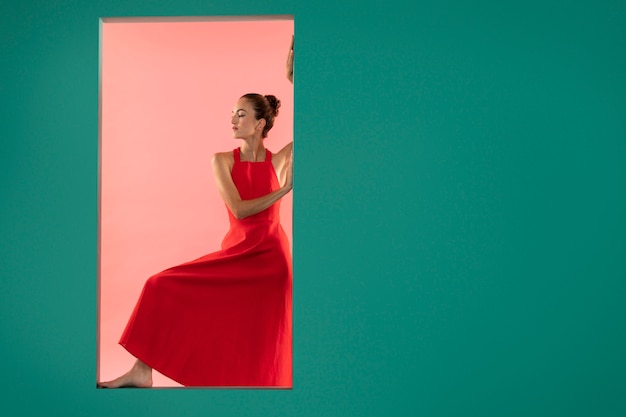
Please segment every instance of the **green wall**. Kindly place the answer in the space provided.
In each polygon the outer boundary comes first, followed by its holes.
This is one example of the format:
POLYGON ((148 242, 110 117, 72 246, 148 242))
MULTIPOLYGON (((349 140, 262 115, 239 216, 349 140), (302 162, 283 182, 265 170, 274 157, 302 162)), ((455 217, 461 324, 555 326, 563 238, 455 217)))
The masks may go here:
POLYGON ((0 130, 0 336, 0 388, 7 415, 120 416, 621 416, 626 415, 626 104, 626 10, 623 1, 575 2, 567 1, 483 2, 437 1, 336 2, 254 1, 22 1, 1 3, 0 130), (296 187, 294 191, 294 389, 290 391, 222 390, 95 390, 98 147, 98 18, 107 16, 232 15, 242 14, 295 14, 296 37, 296 187))

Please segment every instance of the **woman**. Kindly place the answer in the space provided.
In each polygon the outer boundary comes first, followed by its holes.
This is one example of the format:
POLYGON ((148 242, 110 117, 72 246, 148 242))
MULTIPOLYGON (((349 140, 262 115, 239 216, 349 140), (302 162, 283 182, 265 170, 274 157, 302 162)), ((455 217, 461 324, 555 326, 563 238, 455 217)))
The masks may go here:
MULTIPOLYGON (((265 148, 264 141, 278 114, 280 103, 273 95, 245 94, 234 106, 231 120, 234 138, 242 140, 240 147, 230 152, 216 153, 212 159, 212 167, 218 190, 228 209, 230 228, 222 243, 222 250, 164 271, 149 278, 119 343, 138 359, 127 373, 111 381, 99 383, 99 388, 152 387, 152 368, 186 386, 258 386, 291 387, 291 260, 288 240, 279 222, 279 202, 292 188, 292 142, 275 154, 265 148)), ((293 83, 293 39, 286 65, 288 79, 293 83)))

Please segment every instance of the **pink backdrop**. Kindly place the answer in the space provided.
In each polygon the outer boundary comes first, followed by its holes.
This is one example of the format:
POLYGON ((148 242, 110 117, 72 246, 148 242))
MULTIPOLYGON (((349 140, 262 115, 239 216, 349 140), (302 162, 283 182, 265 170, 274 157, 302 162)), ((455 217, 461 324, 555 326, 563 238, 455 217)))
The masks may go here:
MULTIPOLYGON (((98 379, 109 380, 127 371, 135 360, 117 343, 146 279, 157 272, 217 250, 228 227, 226 209, 216 190, 209 161, 213 153, 237 148, 241 142, 232 138, 230 120, 232 107, 240 96, 249 92, 275 95, 283 102, 278 118, 266 141, 266 147, 276 152, 293 138, 293 92, 284 72, 285 61, 293 30, 293 20, 203 21, 171 22, 103 21, 101 35, 101 107, 100 274, 98 354, 98 379)), ((291 238, 292 203, 290 194, 282 201, 282 224, 291 238)), ((155 386, 179 386, 155 371, 154 378, 155 386)))

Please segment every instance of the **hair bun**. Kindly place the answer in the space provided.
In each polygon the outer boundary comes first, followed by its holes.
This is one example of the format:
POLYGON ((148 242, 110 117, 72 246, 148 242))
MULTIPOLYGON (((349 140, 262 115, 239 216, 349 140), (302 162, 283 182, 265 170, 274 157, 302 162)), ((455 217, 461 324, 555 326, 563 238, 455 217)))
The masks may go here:
POLYGON ((274 95, 264 95, 267 100, 272 110, 272 114, 274 117, 278 116, 281 103, 274 95))

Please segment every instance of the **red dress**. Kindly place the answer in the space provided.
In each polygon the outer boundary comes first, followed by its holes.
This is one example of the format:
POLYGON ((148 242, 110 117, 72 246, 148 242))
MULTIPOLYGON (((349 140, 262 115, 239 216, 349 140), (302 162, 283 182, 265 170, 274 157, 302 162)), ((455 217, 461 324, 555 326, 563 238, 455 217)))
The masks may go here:
MULTIPOLYGON (((230 229, 223 240, 221 250, 192 261, 166 270, 148 279, 119 343, 133 355, 154 369, 185 386, 258 386, 291 387, 291 296, 292 266, 288 239, 279 222, 279 201, 260 213, 239 220, 229 211, 230 229)), ((272 153, 267 149, 265 162, 241 162, 239 149, 235 149, 232 177, 242 199, 254 199, 280 187, 272 162, 272 153)))

